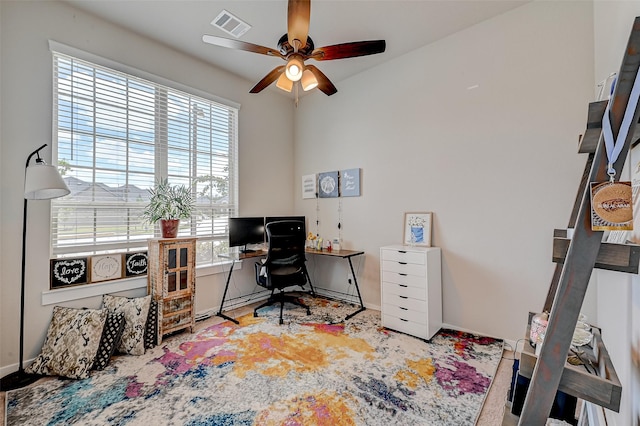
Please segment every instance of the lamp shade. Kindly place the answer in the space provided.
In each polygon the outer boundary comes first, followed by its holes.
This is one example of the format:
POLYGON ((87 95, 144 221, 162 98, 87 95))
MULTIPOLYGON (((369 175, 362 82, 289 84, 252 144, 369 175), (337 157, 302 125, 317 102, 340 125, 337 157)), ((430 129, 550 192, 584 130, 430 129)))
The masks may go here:
POLYGON ((303 60, 299 56, 293 55, 289 60, 286 66, 285 71, 287 78, 292 81, 297 81, 301 79, 304 68, 303 60))
POLYGON ((304 91, 308 91, 318 86, 318 82, 314 74, 308 69, 306 69, 303 73, 301 81, 302 86, 304 91))
POLYGON ((37 163, 26 168, 24 195, 24 199, 51 199, 61 197, 70 193, 69 189, 59 173, 55 166, 49 165, 42 163, 37 163))
POLYGON ((282 73, 278 79, 276 83, 276 86, 281 89, 285 91, 290 92, 292 91, 293 83, 293 81, 289 80, 285 74, 286 73, 282 73))

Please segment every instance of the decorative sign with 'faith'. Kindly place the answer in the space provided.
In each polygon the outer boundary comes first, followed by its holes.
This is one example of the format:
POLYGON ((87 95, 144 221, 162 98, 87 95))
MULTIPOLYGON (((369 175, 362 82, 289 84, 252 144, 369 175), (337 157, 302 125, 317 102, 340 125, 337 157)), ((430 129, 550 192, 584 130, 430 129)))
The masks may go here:
POLYGON ((148 263, 147 252, 125 253, 125 276, 129 277, 147 274, 148 267, 148 263))

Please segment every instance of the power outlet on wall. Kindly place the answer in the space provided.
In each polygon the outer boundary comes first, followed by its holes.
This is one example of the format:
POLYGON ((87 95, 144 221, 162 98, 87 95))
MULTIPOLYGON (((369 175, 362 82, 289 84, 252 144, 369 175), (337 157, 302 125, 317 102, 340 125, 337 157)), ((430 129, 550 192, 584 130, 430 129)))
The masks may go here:
POLYGON ((350 286, 351 285, 355 284, 354 278, 352 273, 350 272, 352 271, 348 271, 347 274, 347 282, 350 286))

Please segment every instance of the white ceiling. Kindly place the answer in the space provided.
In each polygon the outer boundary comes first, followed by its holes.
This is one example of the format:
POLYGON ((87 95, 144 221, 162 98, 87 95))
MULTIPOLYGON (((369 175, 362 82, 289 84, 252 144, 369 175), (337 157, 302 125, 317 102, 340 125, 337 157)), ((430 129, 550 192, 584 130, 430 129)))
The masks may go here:
MULTIPOLYGON (((314 0, 311 4, 311 16, 309 34, 317 47, 354 41, 385 39, 387 48, 384 54, 314 63, 340 89, 340 82, 346 78, 480 22, 522 5, 530 0, 411 0, 314 0)), ((238 40, 277 49, 278 39, 287 31, 287 0, 65 0, 70 4, 104 19, 248 79, 247 91, 270 71, 284 62, 278 58, 215 46, 202 42, 202 34, 233 38, 210 23, 224 8, 253 27, 238 40)))

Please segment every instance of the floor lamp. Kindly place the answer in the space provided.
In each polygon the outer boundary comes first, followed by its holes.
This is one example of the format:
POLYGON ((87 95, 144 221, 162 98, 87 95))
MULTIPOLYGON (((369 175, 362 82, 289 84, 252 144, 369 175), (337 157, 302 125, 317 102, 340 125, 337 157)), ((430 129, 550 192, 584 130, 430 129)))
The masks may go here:
POLYGON ((27 200, 43 200, 56 198, 68 195, 70 191, 55 166, 48 165, 40 158, 39 152, 48 145, 44 144, 29 155, 26 162, 25 169, 24 203, 23 218, 22 249, 22 268, 20 314, 20 328, 19 367, 18 371, 11 373, 0 379, 0 392, 24 387, 38 380, 41 376, 26 373, 23 367, 24 349, 24 320, 25 286, 26 244, 27 216, 27 200), (35 164, 29 168, 29 163, 35 154, 37 158, 35 164))

